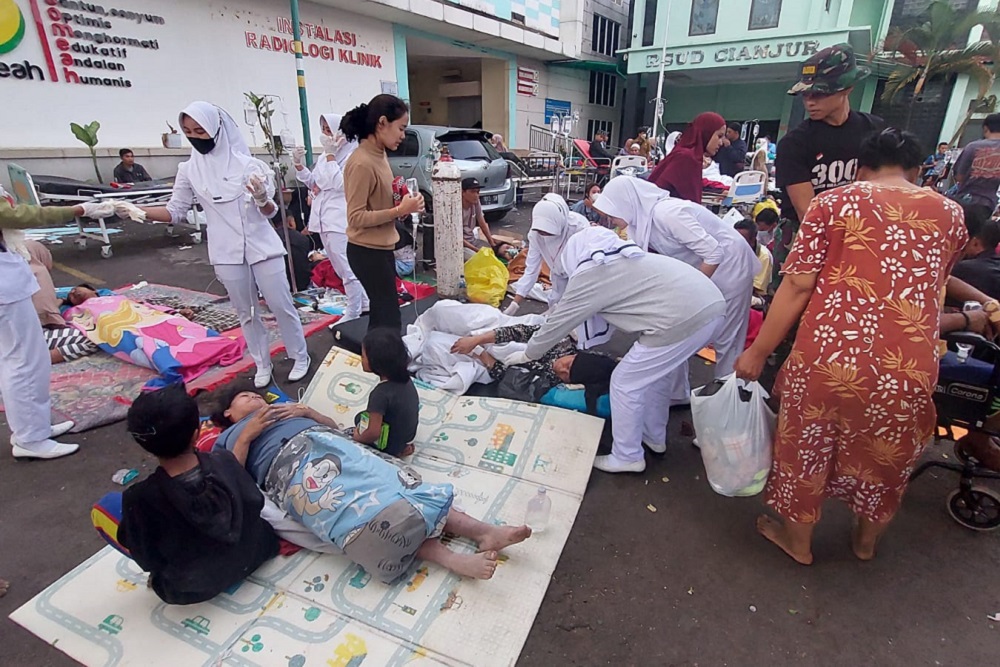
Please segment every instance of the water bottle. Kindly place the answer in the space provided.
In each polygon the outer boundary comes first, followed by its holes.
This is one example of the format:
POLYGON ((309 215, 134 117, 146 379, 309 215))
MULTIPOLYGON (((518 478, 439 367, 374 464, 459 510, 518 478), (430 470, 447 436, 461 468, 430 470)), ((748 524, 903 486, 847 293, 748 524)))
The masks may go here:
POLYGON ((962 312, 967 312, 983 310, 983 305, 976 301, 966 301, 963 305, 962 312))
POLYGON ((532 530, 534 534, 542 533, 547 527, 549 520, 551 508, 551 499, 548 497, 546 488, 543 486, 538 488, 538 493, 528 502, 525 518, 525 522, 532 530))

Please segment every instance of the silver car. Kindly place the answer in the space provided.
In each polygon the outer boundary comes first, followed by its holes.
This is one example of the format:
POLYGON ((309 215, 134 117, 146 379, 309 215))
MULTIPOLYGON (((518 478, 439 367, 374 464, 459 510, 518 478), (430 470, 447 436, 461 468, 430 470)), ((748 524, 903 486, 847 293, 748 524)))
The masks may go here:
POLYGON ((500 221, 515 205, 515 189, 509 165, 488 141, 488 133, 482 130, 420 125, 412 125, 407 128, 405 137, 396 150, 386 153, 395 177, 416 178, 427 203, 428 212, 432 211, 431 195, 432 191, 431 172, 434 150, 437 144, 448 147, 449 153, 461 171, 462 178, 475 177, 482 185, 480 198, 485 218, 491 222, 500 221))

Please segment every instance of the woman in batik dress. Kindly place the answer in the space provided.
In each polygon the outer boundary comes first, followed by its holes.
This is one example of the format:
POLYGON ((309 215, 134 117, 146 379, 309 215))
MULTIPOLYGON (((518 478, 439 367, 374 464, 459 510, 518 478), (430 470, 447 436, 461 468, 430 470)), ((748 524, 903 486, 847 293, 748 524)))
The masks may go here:
POLYGON ((932 435, 936 420, 932 396, 937 378, 939 313, 943 288, 968 239, 961 207, 931 190, 914 186, 922 153, 914 135, 891 128, 868 138, 861 147, 856 183, 829 191, 813 200, 782 273, 786 275, 757 340, 737 361, 736 372, 740 378, 756 379, 768 357, 795 324, 799 324, 794 347, 779 376, 777 386, 781 404, 772 468, 765 493, 768 506, 781 518, 758 517, 757 530, 802 565, 812 563, 811 538, 826 498, 845 500, 855 516, 851 548, 862 561, 874 557, 876 544, 898 509, 912 469, 932 435))

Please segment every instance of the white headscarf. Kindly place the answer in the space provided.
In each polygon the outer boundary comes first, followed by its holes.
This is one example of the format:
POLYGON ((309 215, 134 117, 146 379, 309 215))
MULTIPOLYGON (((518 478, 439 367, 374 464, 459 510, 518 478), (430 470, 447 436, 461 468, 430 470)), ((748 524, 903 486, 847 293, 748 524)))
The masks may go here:
POLYGON ((668 193, 649 181, 629 176, 622 175, 610 180, 595 200, 593 206, 603 214, 624 220, 628 226, 628 235, 642 250, 648 250, 652 225, 653 210, 659 202, 670 198, 668 193))
POLYGON ((215 147, 207 154, 202 154, 193 148, 188 163, 188 171, 192 185, 196 192, 215 201, 224 202, 237 200, 246 194, 246 169, 255 160, 235 121, 229 113, 217 106, 207 102, 197 101, 188 105, 179 115, 179 122, 183 125, 183 116, 188 116, 200 125, 215 141, 215 147))
POLYGON ((676 131, 672 132, 666 137, 665 144, 664 155, 669 154, 673 149, 677 141, 681 136, 682 132, 676 131))
MULTIPOLYGON (((26 260, 30 260, 29 252, 26 243, 26 235, 23 229, 3 229, 1 234, 4 244, 8 249, 21 255, 26 260)), ((16 204, 13 198, 9 196, 5 189, 0 184, 0 197, 8 199, 11 206, 15 208, 16 204)))
MULTIPOLYGON (((350 156, 358 146, 357 140, 347 142, 346 138, 344 142, 336 152, 334 158, 342 169, 350 156)), ((330 113, 328 114, 321 114, 322 118, 326 121, 334 137, 344 136, 340 129, 340 125, 342 120, 342 114, 330 113)))
POLYGON ((623 240, 610 230, 604 227, 592 226, 574 235, 567 243, 562 255, 562 261, 568 270, 568 274, 571 278, 581 272, 591 268, 623 259, 630 259, 640 257, 647 254, 633 242, 623 240))
POLYGON ((557 194, 548 193, 535 206, 532 211, 532 222, 529 234, 529 241, 540 249, 543 258, 551 271, 560 275, 569 275, 561 263, 561 253, 570 237, 589 226, 588 221, 581 215, 571 212, 565 200, 557 194), (544 232, 550 235, 544 235, 538 232, 544 232))

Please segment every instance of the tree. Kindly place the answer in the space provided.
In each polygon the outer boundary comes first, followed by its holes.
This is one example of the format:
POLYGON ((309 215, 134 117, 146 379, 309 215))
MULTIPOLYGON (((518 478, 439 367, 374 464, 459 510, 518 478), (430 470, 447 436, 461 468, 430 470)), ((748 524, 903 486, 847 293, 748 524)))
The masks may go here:
POLYGON ((96 148, 98 141, 97 133, 100 128, 100 122, 94 121, 84 126, 74 123, 70 123, 70 128, 75 137, 87 146, 90 152, 98 183, 103 183, 103 179, 100 172, 97 159, 96 148))
POLYGON ((891 28, 884 42, 883 50, 896 65, 886 81, 882 97, 888 103, 912 85, 913 89, 905 126, 909 128, 915 103, 929 80, 966 74, 978 87, 978 97, 969 109, 953 140, 957 141, 975 110, 983 105, 995 80, 1000 54, 1000 8, 989 11, 975 12, 965 16, 958 12, 946 0, 936 0, 929 5, 920 23, 908 29, 891 28), (983 27, 983 40, 967 45, 969 32, 976 26, 983 27))

